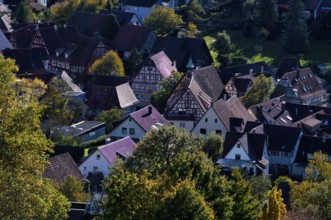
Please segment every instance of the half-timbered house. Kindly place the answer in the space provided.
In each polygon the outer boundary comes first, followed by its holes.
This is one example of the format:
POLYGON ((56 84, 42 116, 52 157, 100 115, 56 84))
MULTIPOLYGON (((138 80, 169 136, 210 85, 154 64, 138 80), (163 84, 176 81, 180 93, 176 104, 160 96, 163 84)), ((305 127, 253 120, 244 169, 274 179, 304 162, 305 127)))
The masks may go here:
MULTIPOLYGON (((174 124, 181 120, 182 117, 186 118, 189 117, 193 120, 194 124, 196 124, 207 110, 211 107, 212 103, 216 101, 221 97, 227 98, 227 94, 224 90, 224 86, 220 78, 216 69, 212 65, 204 68, 198 69, 191 72, 184 76, 168 100, 166 110, 166 118, 174 124)), ((184 123, 183 121, 178 123, 184 123)))
POLYGON ((73 78, 79 77, 81 73, 87 72, 88 68, 95 60, 99 58, 107 52, 107 50, 104 44, 101 39, 97 38, 90 38, 81 36, 78 32, 75 27, 65 27, 67 26, 59 27, 55 24, 54 27, 38 28, 30 46, 32 48, 44 48, 50 56, 48 67, 48 72, 58 73, 65 71, 73 78))
POLYGON ((163 51, 162 51, 147 59, 142 67, 136 76, 132 83, 132 88, 136 96, 140 100, 140 105, 145 106, 150 103, 150 98, 152 93, 160 89, 160 83, 162 79, 171 77, 172 72, 177 70, 172 62, 163 51))

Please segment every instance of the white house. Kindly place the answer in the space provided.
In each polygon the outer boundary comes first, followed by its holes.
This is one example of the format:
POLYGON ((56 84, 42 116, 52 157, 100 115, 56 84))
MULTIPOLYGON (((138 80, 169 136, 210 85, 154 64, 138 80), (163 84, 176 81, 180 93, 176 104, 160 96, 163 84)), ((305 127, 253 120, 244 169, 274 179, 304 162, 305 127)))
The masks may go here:
POLYGON ((217 161, 222 167, 226 167, 235 168, 245 171, 250 175, 256 175, 260 174, 267 175, 269 171, 269 158, 267 150, 266 140, 266 136, 263 134, 249 133, 229 132, 226 136, 224 143, 224 148, 223 157, 217 161))
POLYGON ((226 101, 223 98, 214 103, 213 104, 202 117, 196 125, 192 130, 192 134, 193 133, 197 135, 207 136, 212 133, 220 134, 225 139, 226 132, 233 130, 240 132, 247 121, 255 121, 255 118, 249 114, 247 110, 243 105, 238 97, 234 96, 226 101))
POLYGON ((120 0, 120 5, 124 11, 128 12, 135 13, 141 21, 143 21, 145 17, 149 15, 152 10, 158 6, 162 5, 162 0, 122 0, 121 2, 120 0))
POLYGON ((149 105, 144 108, 132 113, 127 117, 110 133, 110 139, 115 140, 128 136, 130 136, 133 140, 138 141, 149 131, 153 128, 156 128, 165 124, 169 124, 167 120, 151 105, 149 105))
POLYGON ((116 141, 105 145, 100 147, 83 162, 79 167, 79 169, 85 177, 90 173, 94 174, 102 172, 103 176, 108 176, 109 172, 109 168, 114 165, 117 159, 125 159, 132 156, 135 148, 135 144, 133 140, 129 137, 124 138, 116 141))

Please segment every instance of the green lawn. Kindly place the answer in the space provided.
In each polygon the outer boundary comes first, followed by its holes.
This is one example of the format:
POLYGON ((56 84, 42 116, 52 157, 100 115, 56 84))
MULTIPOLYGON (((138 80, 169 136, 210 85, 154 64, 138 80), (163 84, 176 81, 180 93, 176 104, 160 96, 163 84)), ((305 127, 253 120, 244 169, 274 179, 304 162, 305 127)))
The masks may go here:
MULTIPOLYGON (((232 31, 227 31, 231 38, 232 43, 234 44, 235 48, 239 54, 248 59, 248 62, 251 63, 260 61, 264 61, 271 65, 278 65, 281 57, 284 55, 284 51, 282 48, 281 38, 280 37, 276 39, 269 41, 257 38, 246 38, 242 35, 242 31, 238 30, 232 31)), ((309 48, 306 51, 301 60, 302 65, 306 66, 310 63, 318 64, 319 63, 331 63, 331 41, 323 41, 311 40, 309 48)), ((205 40, 209 48, 214 41, 217 33, 213 33, 204 37, 205 40)), ((211 54, 216 61, 217 53, 216 51, 211 50, 211 54)), ((215 65, 218 66, 219 62, 215 62, 215 65)))

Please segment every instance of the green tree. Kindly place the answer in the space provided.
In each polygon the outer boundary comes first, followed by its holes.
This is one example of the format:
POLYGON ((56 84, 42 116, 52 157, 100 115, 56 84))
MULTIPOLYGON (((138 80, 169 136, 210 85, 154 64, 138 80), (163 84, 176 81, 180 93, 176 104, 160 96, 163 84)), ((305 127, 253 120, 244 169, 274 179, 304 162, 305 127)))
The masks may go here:
POLYGON ((283 201, 282 195, 282 191, 277 189, 276 187, 273 187, 271 191, 270 190, 268 198, 268 202, 262 209, 262 214, 261 219, 264 220, 280 220, 285 218, 286 214, 286 206, 283 201))
POLYGON ((233 214, 232 219, 235 220, 249 220, 249 219, 253 220, 257 219, 259 211, 259 203, 254 197, 251 192, 251 187, 249 182, 243 178, 239 171, 236 170, 232 172, 233 183, 232 187, 231 192, 233 195, 233 199, 234 203, 233 208, 233 214))
POLYGON ((77 11, 81 4, 81 0, 66 0, 64 1, 55 3, 55 4, 51 6, 50 11, 50 17, 54 20, 59 20, 57 19, 65 20, 69 18, 69 16, 77 11))
POLYGON ((52 152, 52 143, 47 140, 40 128, 40 118, 42 111, 38 101, 45 87, 41 81, 19 80, 16 78, 14 73, 18 70, 13 60, 0 58, 0 88, 2 91, 0 94, 0 140, 1 145, 0 150, 0 192, 1 190, 0 203, 1 207, 0 214, 0 219, 65 219, 69 208, 69 204, 63 195, 58 192, 48 180, 41 178, 47 163, 47 156, 45 152, 52 152))
POLYGON ((119 30, 120 28, 120 26, 115 16, 116 15, 111 14, 110 15, 106 15, 103 20, 100 27, 100 35, 106 39, 109 40, 113 40, 115 36, 119 30))
POLYGON ((143 60, 143 57, 141 53, 135 48, 131 51, 131 53, 129 59, 124 61, 125 67, 125 71, 128 76, 133 76, 135 75, 138 68, 142 64, 143 60))
POLYGON ((124 76, 124 67, 123 63, 121 59, 115 51, 111 50, 101 58, 95 61, 91 67, 89 71, 90 74, 108 75, 119 76, 124 76))
POLYGON ((151 174, 155 175, 159 175, 163 173, 170 165, 173 159, 181 152, 191 152, 202 148, 202 140, 184 130, 177 128, 173 126, 163 126, 159 129, 153 129, 137 144, 135 153, 131 160, 129 164, 136 172, 144 170, 148 170, 151 174))
POLYGON ((314 153, 314 158, 313 160, 309 160, 309 162, 308 166, 305 171, 306 175, 306 178, 310 180, 315 180, 319 182, 326 180, 331 179, 331 164, 328 160, 328 156, 327 154, 323 154, 320 150, 319 152, 314 153))
POLYGON ((84 189, 84 182, 79 181, 76 177, 70 176, 59 186, 59 191, 65 196, 67 197, 69 201, 76 202, 88 202, 89 200, 89 195, 84 189))
POLYGON ((205 19, 202 17, 205 15, 205 11, 201 4, 198 4, 196 0, 191 0, 187 5, 185 4, 180 8, 182 12, 183 16, 183 20, 187 22, 191 22, 200 23, 204 21, 205 19))
POLYGON ((267 77, 262 74, 256 78, 252 87, 246 95, 242 97, 241 98, 242 103, 247 107, 260 103, 266 100, 270 96, 273 91, 274 87, 272 78, 271 77, 267 77))
POLYGON ((203 151, 214 161, 212 162, 217 162, 218 158, 219 160, 223 152, 223 137, 217 134, 210 134, 205 140, 203 148, 203 151))
POLYGON ((260 20, 260 27, 265 30, 264 38, 272 38, 276 36, 277 30, 278 12, 278 8, 276 0, 259 0, 259 10, 260 16, 259 14, 260 20))
POLYGON ((305 8, 304 3, 300 0, 290 0, 289 5, 288 12, 285 19, 285 29, 283 35, 283 42, 285 50, 289 53, 291 53, 295 54, 303 52, 304 50, 308 45, 309 44, 308 37, 307 27, 305 15, 305 8))
POLYGON ((109 133, 113 128, 113 124, 116 120, 117 121, 122 118, 123 114, 123 110, 114 108, 109 110, 101 112, 100 114, 95 117, 95 120, 98 121, 105 122, 106 124, 106 133, 109 133))
POLYGON ((258 32, 258 28, 260 20, 259 9, 258 0, 244 0, 243 7, 243 20, 244 32, 244 36, 249 37, 253 37, 257 36, 258 32))
POLYGON ((104 186, 104 191, 108 196, 104 206, 104 219, 156 219, 155 214, 160 203, 159 196, 159 191, 156 186, 156 181, 149 179, 149 175, 147 172, 143 172, 141 176, 134 173, 128 171, 121 162, 111 169, 112 175, 105 181, 104 186))
POLYGON ((252 195, 254 195, 257 200, 263 203, 268 193, 271 189, 272 188, 272 184, 270 178, 267 176, 263 175, 259 175, 249 180, 251 184, 252 188, 252 195))
POLYGON ((202 195, 196 191, 195 186, 194 188, 195 183, 191 181, 186 180, 179 183, 169 192, 165 192, 165 198, 163 198, 163 204, 160 209, 160 213, 158 213, 161 219, 188 219, 186 220, 194 219, 209 220, 215 218, 213 210, 209 206, 202 195))
POLYGON ((189 22, 187 26, 186 38, 187 37, 194 38, 196 35, 198 31, 197 27, 194 23, 190 22, 189 22))
POLYGON ((219 32, 217 35, 216 41, 213 44, 213 48, 218 51, 217 59, 221 64, 222 67, 224 67, 230 64, 231 57, 230 57, 234 47, 231 41, 231 39, 229 35, 225 32, 219 32))
POLYGON ((19 5, 15 13, 15 15, 14 19, 16 23, 31 23, 35 21, 36 19, 36 15, 33 11, 28 0, 22 0, 19 5))
POLYGON ((167 101, 173 91, 176 87, 179 81, 180 81, 184 74, 180 72, 173 72, 171 77, 167 78, 168 79, 163 79, 161 83, 160 82, 161 88, 161 89, 155 92, 151 95, 151 104, 157 108, 160 113, 164 113, 166 107, 167 101))
POLYGON ((176 14, 175 13, 173 9, 161 6, 159 6, 152 10, 150 14, 144 19, 144 25, 154 30, 157 35, 161 35, 162 36, 171 34, 175 29, 175 28, 184 23, 183 22, 181 16, 180 16, 176 14))

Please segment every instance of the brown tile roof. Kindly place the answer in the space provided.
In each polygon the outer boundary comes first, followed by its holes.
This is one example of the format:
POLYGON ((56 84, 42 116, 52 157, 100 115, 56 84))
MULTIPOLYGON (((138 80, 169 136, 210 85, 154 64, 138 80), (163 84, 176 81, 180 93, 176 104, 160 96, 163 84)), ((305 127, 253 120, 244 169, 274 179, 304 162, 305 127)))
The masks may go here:
POLYGON ((327 92, 322 88, 320 84, 317 80, 314 74, 310 68, 306 68, 302 69, 299 69, 291 72, 285 73, 283 77, 282 76, 282 80, 288 80, 292 87, 298 91, 296 91, 298 95, 301 99, 313 98, 312 97, 323 95, 327 92))
POLYGON ((49 160, 50 164, 46 166, 46 168, 43 174, 43 177, 51 179, 57 182, 58 183, 63 183, 66 179, 67 177, 71 176, 75 177, 79 180, 83 180, 84 178, 78 167, 75 162, 72 158, 69 153, 65 153, 52 157, 50 157, 49 160))
POLYGON ((247 121, 255 121, 255 119, 250 115, 248 111, 241 102, 239 98, 235 96, 232 97, 226 101, 225 102, 222 98, 213 104, 212 108, 213 108, 215 112, 222 121, 227 130, 230 130, 230 119, 233 118, 238 118, 242 119, 245 125, 247 121))

